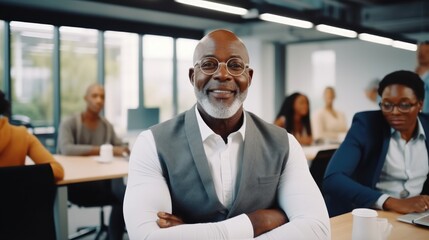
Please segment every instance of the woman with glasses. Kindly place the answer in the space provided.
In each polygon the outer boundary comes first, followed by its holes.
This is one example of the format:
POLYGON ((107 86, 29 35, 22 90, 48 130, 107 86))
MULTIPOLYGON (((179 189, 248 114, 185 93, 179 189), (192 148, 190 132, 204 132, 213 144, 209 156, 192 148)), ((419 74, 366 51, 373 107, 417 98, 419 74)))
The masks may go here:
POLYGON ((357 113, 353 118, 352 125, 343 142, 332 158, 326 170, 323 185, 326 203, 331 217, 351 211, 355 208, 370 208, 381 209, 401 213, 422 212, 427 210, 429 205, 429 184, 428 180, 429 166, 428 162, 429 132, 429 116, 421 113, 424 96, 424 83, 416 73, 401 70, 386 75, 380 83, 378 92, 381 97, 380 110, 357 113))

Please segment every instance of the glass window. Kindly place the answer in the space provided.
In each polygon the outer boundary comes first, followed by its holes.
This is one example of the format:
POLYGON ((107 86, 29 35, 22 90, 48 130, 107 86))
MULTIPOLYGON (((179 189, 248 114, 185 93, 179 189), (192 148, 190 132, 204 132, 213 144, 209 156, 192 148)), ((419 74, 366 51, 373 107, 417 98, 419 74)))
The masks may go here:
POLYGON ((0 89, 3 90, 4 90, 3 87, 4 81, 3 76, 4 72, 3 67, 4 69, 4 26, 5 22, 0 20, 0 89))
POLYGON ((173 39, 170 37, 166 37, 151 35, 145 35, 143 38, 143 70, 144 92, 144 97, 145 107, 150 108, 160 108, 160 122, 170 119, 173 115, 172 92, 173 62, 172 60, 173 56, 173 39))
POLYGON ((98 52, 97 48, 98 34, 97 30, 91 29, 68 27, 60 27, 60 60, 61 68, 60 72, 61 82, 61 118, 67 117, 76 113, 81 112, 85 109, 85 103, 83 99, 86 89, 91 84, 97 82, 97 56, 98 52))
POLYGON ((47 126, 53 124, 53 106, 52 97, 53 99, 52 64, 53 36, 53 26, 49 25, 37 24, 21 22, 11 22, 11 63, 12 97, 12 115, 23 115, 31 119, 32 126, 47 126))
POLYGON ((194 105, 196 101, 194 92, 193 87, 189 80, 189 68, 193 67, 193 53, 198 41, 196 40, 179 38, 176 43, 177 49, 177 64, 178 68, 177 72, 178 90, 178 111, 179 113, 187 110, 194 105))
POLYGON ((130 33, 107 31, 105 34, 105 88, 106 92, 105 115, 108 120, 113 124, 118 135, 124 135, 127 129, 127 121, 128 109, 134 109, 138 107, 138 39, 138 35, 130 33))

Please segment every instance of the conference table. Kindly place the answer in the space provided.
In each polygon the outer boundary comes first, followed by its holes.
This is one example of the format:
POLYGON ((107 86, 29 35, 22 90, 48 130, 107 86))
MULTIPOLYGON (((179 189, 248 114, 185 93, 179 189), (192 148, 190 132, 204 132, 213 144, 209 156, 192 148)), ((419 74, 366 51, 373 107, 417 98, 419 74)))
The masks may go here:
POLYGON ((97 161, 98 156, 89 156, 85 157, 81 156, 71 156, 55 155, 56 160, 62 164, 65 172, 65 176, 63 180, 57 182, 57 192, 54 207, 54 214, 57 239, 60 240, 64 240, 68 239, 68 202, 67 185, 75 183, 112 179, 118 178, 122 178, 128 175, 128 160, 117 157, 111 162, 107 163, 102 163, 97 161))
MULTIPOLYGON (((388 240, 402 240, 406 239, 419 240, 429 240, 429 228, 427 228, 411 224, 401 222, 395 219, 402 214, 393 212, 383 211, 378 211, 378 218, 387 218, 389 222, 393 227, 391 233, 388 238, 388 240)), ((331 218, 330 220, 331 226, 332 240, 350 240, 352 236, 352 231, 353 217, 351 213, 347 213, 331 218)))

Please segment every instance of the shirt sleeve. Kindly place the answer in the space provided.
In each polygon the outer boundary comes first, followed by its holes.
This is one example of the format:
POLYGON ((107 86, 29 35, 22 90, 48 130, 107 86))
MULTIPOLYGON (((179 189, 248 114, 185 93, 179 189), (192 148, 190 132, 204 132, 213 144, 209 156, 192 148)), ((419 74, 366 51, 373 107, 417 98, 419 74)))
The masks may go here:
POLYGON ((289 218, 289 222, 279 227, 257 237, 258 240, 305 239, 331 239, 330 222, 326 206, 322 194, 311 176, 305 155, 299 143, 293 136, 289 134, 289 154, 286 166, 281 176, 278 192, 278 198, 279 204, 289 218))
POLYGON ((146 130, 139 135, 134 144, 130 157, 128 182, 124 200, 124 216, 128 233, 131 239, 145 239, 149 240, 158 239, 199 240, 203 239, 207 240, 214 239, 220 240, 225 239, 253 239, 253 230, 252 225, 247 215, 243 214, 227 220, 213 223, 185 224, 173 227, 161 229, 156 223, 158 211, 172 212, 172 206, 170 193, 159 162, 155 143, 151 130, 146 130))
POLYGON ((383 210, 383 206, 385 202, 390 196, 386 194, 382 194, 377 200, 374 205, 374 208, 383 210))
POLYGON ((57 162, 53 156, 42 144, 34 135, 30 134, 28 134, 29 141, 28 154, 28 155, 32 160, 36 164, 41 164, 48 163, 50 164, 56 181, 60 180, 64 178, 64 170, 62 166, 59 162, 57 162))

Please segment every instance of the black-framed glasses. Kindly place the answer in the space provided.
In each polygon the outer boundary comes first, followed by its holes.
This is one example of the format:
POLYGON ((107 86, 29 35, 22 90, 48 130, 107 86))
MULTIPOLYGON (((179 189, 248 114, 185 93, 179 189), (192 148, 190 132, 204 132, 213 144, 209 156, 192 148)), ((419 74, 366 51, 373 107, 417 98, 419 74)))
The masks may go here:
POLYGON ((413 103, 405 102, 400 102, 399 104, 395 104, 387 102, 382 102, 384 103, 379 103, 379 105, 382 111, 385 112, 392 112, 395 106, 397 107, 398 111, 402 113, 406 113, 410 112, 411 108, 417 105, 418 104, 417 102, 413 103))
POLYGON ((212 75, 217 72, 220 67, 221 64, 225 64, 228 73, 233 76, 239 76, 243 74, 245 70, 250 66, 241 59, 239 58, 231 58, 229 59, 225 62, 219 62, 219 60, 213 57, 206 57, 195 63, 195 65, 193 66, 199 65, 200 68, 203 73, 207 75, 212 75))

